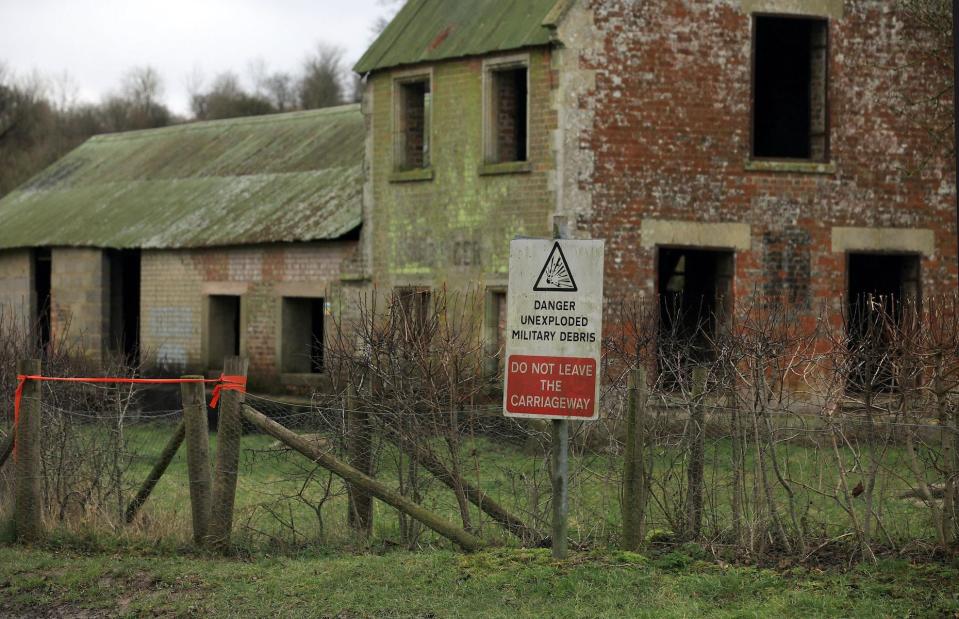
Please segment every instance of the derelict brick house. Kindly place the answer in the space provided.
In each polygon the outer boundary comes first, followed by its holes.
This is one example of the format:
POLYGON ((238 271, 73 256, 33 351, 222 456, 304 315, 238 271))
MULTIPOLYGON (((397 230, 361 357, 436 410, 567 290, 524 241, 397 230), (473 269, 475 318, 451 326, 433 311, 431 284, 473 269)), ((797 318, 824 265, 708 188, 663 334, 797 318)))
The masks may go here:
POLYGON ((36 325, 40 339, 65 329, 96 359, 110 353, 140 353, 144 367, 170 372, 218 371, 225 355, 242 354, 250 357, 250 379, 264 388, 317 384, 322 373, 324 326, 343 277, 348 277, 360 229, 364 127, 358 105, 324 110, 201 123, 94 137, 0 201, 0 302, 25 325, 36 325))
MULTIPOLYGON (((843 300, 868 291, 908 296, 957 288, 954 164, 925 131, 922 120, 896 109, 902 96, 942 79, 934 67, 918 62, 917 50, 937 44, 932 35, 907 24, 893 0, 532 0, 524 3, 507 0, 410 0, 355 67, 368 78, 364 107, 369 123, 366 219, 373 222, 363 246, 378 286, 424 290, 441 285, 478 285, 487 289, 488 326, 494 331, 502 314, 509 239, 517 235, 546 236, 552 213, 568 214, 577 235, 607 240, 606 291, 610 297, 667 293, 684 298, 734 303, 755 293, 785 297, 812 321, 823 302, 838 316, 843 300), (931 153, 920 174, 905 174, 931 153)), ((700 301, 697 312, 718 309, 700 301)))

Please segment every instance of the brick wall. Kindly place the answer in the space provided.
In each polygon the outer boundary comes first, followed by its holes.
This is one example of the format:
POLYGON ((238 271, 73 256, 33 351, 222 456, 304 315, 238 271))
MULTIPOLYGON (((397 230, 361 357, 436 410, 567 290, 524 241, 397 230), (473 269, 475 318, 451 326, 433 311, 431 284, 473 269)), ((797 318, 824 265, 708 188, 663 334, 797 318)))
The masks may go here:
MULTIPOLYGON (((843 228, 859 228, 861 250, 905 250, 922 252, 922 277, 925 294, 956 289, 956 255, 954 166, 945 150, 932 144, 921 121, 897 110, 898 96, 920 92, 943 77, 914 66, 910 49, 935 43, 903 22, 892 0, 856 0, 809 3, 807 10, 824 10, 830 19, 829 81, 830 165, 750 165, 751 75, 751 9, 767 12, 794 12, 799 3, 774 0, 654 0, 639 3, 621 0, 578 2, 560 29, 559 38, 570 45, 556 54, 561 86, 564 166, 561 172, 562 206, 576 218, 579 234, 607 239, 606 289, 612 296, 655 292, 656 246, 668 243, 684 244, 683 222, 745 224, 749 235, 736 254, 736 295, 741 298, 757 290, 769 294, 785 293, 813 310, 824 302, 838 309, 838 296, 845 292, 846 255, 838 239, 843 228), (875 228, 909 229, 905 234, 882 235, 875 228), (906 234, 933 240, 917 245, 904 241, 906 234), (917 174, 910 174, 928 153, 936 153, 917 174), (665 229, 681 231, 667 238, 656 235, 665 229)), ((703 242, 735 247, 721 234, 700 236, 691 228, 685 239, 693 245, 703 242)))
POLYGON ((94 360, 102 359, 105 353, 109 328, 109 272, 106 258, 102 250, 85 248, 54 248, 51 253, 52 268, 51 281, 51 301, 52 307, 51 326, 54 336, 68 334, 72 341, 94 360))
POLYGON ((32 254, 31 250, 9 250, 0 252, 0 310, 4 327, 10 325, 10 321, 19 328, 28 328, 32 326, 36 300, 33 288, 33 273, 32 254))
POLYGON ((553 108, 554 83, 549 50, 529 51, 530 89, 529 169, 497 174, 483 174, 485 148, 482 118, 485 110, 484 61, 480 58, 444 62, 422 67, 422 74, 432 74, 430 158, 433 178, 414 180, 396 178, 394 156, 394 79, 407 79, 421 69, 375 73, 369 80, 364 106, 370 133, 367 156, 368 181, 365 238, 375 284, 383 291, 395 286, 432 286, 447 283, 455 287, 481 286, 506 281, 509 242, 516 234, 538 236, 548 234, 554 199, 552 187, 556 160, 552 140, 557 118, 553 108))
POLYGON ((206 301, 208 295, 236 295, 241 297, 241 353, 249 357, 251 382, 255 387, 270 390, 292 385, 281 384, 280 363, 281 297, 323 297, 334 302, 340 295, 339 279, 342 264, 355 250, 356 242, 339 242, 183 251, 144 251, 142 258, 141 315, 141 343, 147 365, 173 372, 219 370, 223 360, 208 359, 204 343, 207 316, 206 301))

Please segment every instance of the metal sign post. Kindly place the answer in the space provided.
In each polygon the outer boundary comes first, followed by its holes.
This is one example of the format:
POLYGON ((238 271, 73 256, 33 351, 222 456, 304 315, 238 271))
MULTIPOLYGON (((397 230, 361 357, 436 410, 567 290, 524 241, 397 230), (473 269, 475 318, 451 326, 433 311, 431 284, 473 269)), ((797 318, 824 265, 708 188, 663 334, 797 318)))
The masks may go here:
POLYGON ((554 558, 566 558, 567 552, 569 419, 594 420, 598 415, 600 348, 602 327, 603 271, 604 241, 569 239, 565 216, 554 216, 554 240, 520 239, 511 242, 507 308, 506 373, 504 389, 504 410, 507 417, 551 419, 552 549, 554 558))

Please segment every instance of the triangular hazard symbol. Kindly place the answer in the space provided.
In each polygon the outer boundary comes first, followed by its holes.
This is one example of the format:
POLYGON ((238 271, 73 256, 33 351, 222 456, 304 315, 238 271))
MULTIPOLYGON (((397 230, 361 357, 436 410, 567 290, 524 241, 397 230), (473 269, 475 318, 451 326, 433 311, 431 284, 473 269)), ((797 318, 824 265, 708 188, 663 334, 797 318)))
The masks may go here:
POLYGON ((577 292, 578 288, 559 242, 556 242, 532 290, 539 292, 577 292))

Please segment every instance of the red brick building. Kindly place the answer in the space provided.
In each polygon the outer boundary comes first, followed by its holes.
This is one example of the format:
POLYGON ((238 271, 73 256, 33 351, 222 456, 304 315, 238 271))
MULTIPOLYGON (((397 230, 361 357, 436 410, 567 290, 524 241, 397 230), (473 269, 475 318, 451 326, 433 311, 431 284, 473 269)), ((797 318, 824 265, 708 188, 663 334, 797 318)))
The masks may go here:
MULTIPOLYGON (((365 246, 377 282, 389 286, 481 285, 501 298, 509 239, 516 235, 548 236, 552 213, 569 215, 577 235, 607 240, 606 289, 610 298, 670 294, 711 310, 755 296, 784 298, 812 319, 824 303, 838 317, 844 300, 869 292, 915 298, 957 288, 954 162, 926 129, 935 123, 927 107, 909 107, 909 101, 949 81, 924 54, 944 43, 911 22, 895 0, 650 0, 545 0, 519 4, 494 0, 463 4, 449 0, 411 0, 357 66, 368 82, 365 112, 369 122, 367 216, 374 226, 365 246), (428 75, 433 123, 425 130, 433 162, 402 178, 400 145, 405 109, 398 95, 406 78, 428 75), (495 66, 503 61, 526 71, 523 114, 496 102, 503 96, 495 66), (517 122, 526 122, 527 150, 501 171, 491 146, 517 122), (474 260, 461 263, 444 259, 446 245, 462 237, 478 246, 474 260), (436 232, 434 249, 425 256, 423 236, 401 233, 403 222, 423 219, 436 232)), ((488 324, 494 329, 500 309, 491 301, 488 324)))

